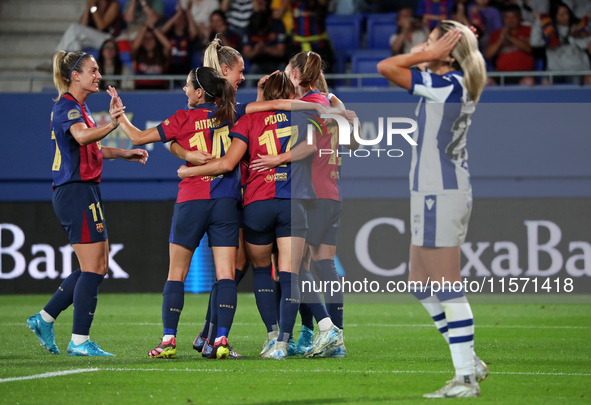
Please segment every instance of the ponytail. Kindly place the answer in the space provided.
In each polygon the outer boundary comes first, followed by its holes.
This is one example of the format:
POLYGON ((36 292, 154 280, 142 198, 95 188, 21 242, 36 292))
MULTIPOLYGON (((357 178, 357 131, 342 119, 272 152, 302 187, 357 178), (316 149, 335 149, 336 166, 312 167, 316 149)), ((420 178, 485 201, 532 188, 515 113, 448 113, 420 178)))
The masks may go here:
POLYGON ((310 50, 309 52, 301 52, 290 59, 289 63, 293 69, 297 68, 300 72, 300 87, 308 88, 316 85, 316 83, 322 72, 322 60, 319 54, 310 50))
POLYGON ((75 71, 82 73, 86 61, 91 55, 84 52, 66 52, 60 49, 53 57, 53 81, 55 86, 58 91, 58 96, 54 101, 58 100, 68 91, 71 84, 71 74, 75 71))
POLYGON ((293 84, 290 80, 285 73, 281 72, 282 73, 277 73, 270 76, 265 83, 263 93, 263 100, 267 101, 271 100, 284 99, 289 99, 295 92, 295 88, 293 84))
POLYGON ((242 57, 238 51, 231 47, 222 45, 221 39, 216 35, 212 42, 208 44, 204 54, 204 66, 207 67, 212 68, 222 74, 222 66, 226 65, 231 69, 235 66, 242 57))
POLYGON ((204 92, 204 97, 206 102, 212 102, 216 103, 218 108, 212 117, 220 124, 227 122, 230 126, 234 124, 234 114, 235 92, 233 87, 228 80, 222 78, 219 72, 209 67, 202 67, 191 70, 191 83, 194 89, 201 88, 204 92))

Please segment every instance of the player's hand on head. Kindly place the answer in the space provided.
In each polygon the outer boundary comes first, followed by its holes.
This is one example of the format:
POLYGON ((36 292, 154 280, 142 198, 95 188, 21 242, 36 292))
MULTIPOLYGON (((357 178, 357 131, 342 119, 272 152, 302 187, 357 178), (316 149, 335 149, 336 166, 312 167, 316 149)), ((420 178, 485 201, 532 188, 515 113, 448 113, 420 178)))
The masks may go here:
POLYGON ((270 76, 276 74, 280 72, 281 71, 277 70, 272 73, 268 75, 263 76, 258 82, 257 86, 259 89, 263 89, 266 82, 270 76))
POLYGON ((189 162, 193 164, 198 166, 203 165, 208 162, 214 159, 214 156, 208 153, 209 152, 202 151, 196 150, 198 151, 191 151, 187 152, 186 159, 189 162))
POLYGON ((440 60, 449 62, 450 57, 449 56, 451 52, 462 37, 461 31, 459 29, 455 29, 446 33, 440 38, 435 42, 430 50, 432 54, 432 60, 440 60))

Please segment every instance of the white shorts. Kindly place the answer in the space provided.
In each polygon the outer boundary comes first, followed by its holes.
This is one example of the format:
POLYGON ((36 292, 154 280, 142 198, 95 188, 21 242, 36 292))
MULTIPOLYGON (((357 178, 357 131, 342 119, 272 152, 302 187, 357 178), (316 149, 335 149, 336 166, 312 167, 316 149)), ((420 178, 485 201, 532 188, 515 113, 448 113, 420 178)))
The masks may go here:
POLYGON ((435 247, 449 247, 460 246, 465 240, 472 207, 472 192, 460 192, 433 194, 416 192, 411 192, 411 218, 412 244, 416 246, 435 247))

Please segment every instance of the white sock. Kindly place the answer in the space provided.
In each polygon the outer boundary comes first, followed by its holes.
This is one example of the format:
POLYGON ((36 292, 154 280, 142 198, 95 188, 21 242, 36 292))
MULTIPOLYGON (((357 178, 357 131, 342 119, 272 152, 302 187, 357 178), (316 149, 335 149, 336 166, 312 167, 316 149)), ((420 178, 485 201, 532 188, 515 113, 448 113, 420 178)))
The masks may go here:
POLYGON ((54 318, 50 315, 44 310, 41 310, 40 313, 41 316, 44 321, 48 323, 53 323, 55 320, 55 318, 54 318))
POLYGON ((445 311, 446 319, 448 323, 449 345, 453 363, 456 371, 456 376, 469 376, 475 374, 474 349, 474 332, 473 315, 469 304, 465 296, 463 296, 442 301, 441 304, 445 311))
POLYGON ((274 330, 270 332, 268 332, 268 339, 273 340, 278 338, 279 334, 278 330, 274 330))
POLYGON ((318 322, 318 326, 320 331, 323 332, 331 329, 335 326, 334 325, 330 317, 326 317, 318 322))
POLYGON ((71 339, 75 345, 79 345, 89 340, 89 335, 84 335, 72 334, 72 338, 71 339))
POLYGON ((163 339, 162 340, 163 342, 167 342, 172 338, 176 336, 174 335, 164 335, 163 339))
POLYGON ((446 343, 449 343, 448 323, 446 318, 444 309, 436 294, 420 300, 421 303, 427 311, 432 318, 437 328, 440 332, 446 343))

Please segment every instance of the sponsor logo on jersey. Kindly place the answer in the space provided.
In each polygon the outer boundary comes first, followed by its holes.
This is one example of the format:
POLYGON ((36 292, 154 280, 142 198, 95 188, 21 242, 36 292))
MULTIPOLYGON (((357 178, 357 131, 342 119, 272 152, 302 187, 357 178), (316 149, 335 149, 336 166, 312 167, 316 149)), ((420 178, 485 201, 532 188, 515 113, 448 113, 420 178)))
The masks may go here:
POLYGON ((428 199, 426 200, 425 201, 425 202, 427 206, 428 209, 431 210, 435 202, 436 201, 432 199, 428 199))
POLYGON ((287 173, 276 173, 274 177, 275 177, 275 181, 287 181, 287 173))
POLYGON ((72 120, 77 119, 81 117, 81 114, 79 110, 73 109, 69 111, 67 115, 68 119, 68 120, 72 120))

